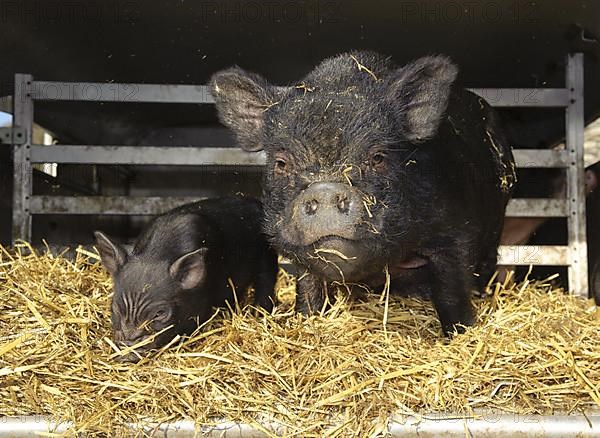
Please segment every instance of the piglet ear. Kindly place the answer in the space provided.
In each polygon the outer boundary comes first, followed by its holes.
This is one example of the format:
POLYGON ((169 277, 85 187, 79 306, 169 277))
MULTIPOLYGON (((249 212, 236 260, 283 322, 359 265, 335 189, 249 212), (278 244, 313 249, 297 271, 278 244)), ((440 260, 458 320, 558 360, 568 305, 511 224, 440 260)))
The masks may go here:
POLYGON ((204 281, 206 274, 206 264, 205 259, 207 248, 199 248, 180 257, 172 263, 169 269, 170 276, 181 285, 182 289, 192 289, 197 287, 204 281))
POLYGON ((100 254, 102 263, 111 275, 116 273, 125 263, 127 259, 127 254, 124 248, 113 242, 103 233, 95 230, 94 235, 96 239, 96 247, 100 254))
POLYGON ((444 113, 447 107, 451 86, 457 76, 458 68, 446 56, 432 56, 421 58, 395 71, 386 78, 386 95, 392 100, 391 104, 402 127, 405 136, 410 142, 418 143, 428 140, 436 134, 444 113))
POLYGON ((237 66, 229 69, 218 72, 212 76, 209 86, 216 103, 219 117, 222 123, 232 129, 241 148, 247 151, 258 151, 263 149, 262 139, 265 115, 266 110, 276 102, 275 88, 259 75, 245 71, 237 66))

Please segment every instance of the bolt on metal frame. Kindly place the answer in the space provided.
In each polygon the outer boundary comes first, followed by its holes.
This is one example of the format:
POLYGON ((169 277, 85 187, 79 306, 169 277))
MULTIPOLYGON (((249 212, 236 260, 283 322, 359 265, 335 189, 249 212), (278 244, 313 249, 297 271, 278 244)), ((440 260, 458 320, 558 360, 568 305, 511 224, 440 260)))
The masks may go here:
MULTIPOLYGON (((155 164, 164 165, 263 166, 265 157, 263 153, 247 153, 236 148, 87 145, 32 145, 34 100, 215 104, 207 86, 97 83, 78 83, 35 81, 29 74, 16 74, 15 81, 13 130, 20 129, 25 137, 17 144, 13 144, 14 175, 12 243, 19 239, 31 240, 31 218, 35 214, 156 214, 196 198, 175 198, 108 196, 38 196, 32 194, 32 164, 52 162, 57 163, 145 165, 155 164)), ((499 265, 568 265, 569 289, 576 296, 587 297, 588 291, 583 146, 583 55, 579 53, 567 56, 566 88, 541 88, 513 89, 491 88, 471 90, 496 107, 561 107, 566 109, 566 150, 548 150, 520 149, 514 151, 518 167, 567 168, 567 199, 512 199, 508 205, 507 217, 568 217, 568 246, 500 246, 499 251, 499 265)))

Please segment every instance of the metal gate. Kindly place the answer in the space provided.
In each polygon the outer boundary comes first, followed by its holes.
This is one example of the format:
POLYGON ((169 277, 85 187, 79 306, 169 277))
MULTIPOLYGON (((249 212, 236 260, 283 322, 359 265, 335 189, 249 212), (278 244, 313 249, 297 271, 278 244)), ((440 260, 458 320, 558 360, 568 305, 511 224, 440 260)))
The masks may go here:
MULTIPOLYGON (((263 153, 247 153, 237 148, 86 145, 32 145, 32 137, 35 100, 53 100, 110 102, 215 104, 207 86, 95 83, 74 83, 37 81, 29 74, 17 74, 15 78, 14 109, 12 137, 14 172, 12 240, 31 240, 32 215, 45 214, 156 214, 193 199, 183 198, 97 196, 88 197, 40 196, 32 194, 32 164, 37 163, 119 164, 128 165, 193 165, 262 166, 265 159, 263 153)), ((523 89, 491 88, 471 90, 496 107, 565 107, 566 139, 566 150, 518 149, 514 151, 517 167, 567 168, 567 199, 512 199, 505 214, 510 217, 568 217, 568 246, 501 246, 499 252, 499 265, 545 265, 568 266, 569 289, 574 295, 588 297, 587 257, 583 146, 584 117, 583 110, 583 55, 578 53, 567 56, 567 68, 564 88, 533 88, 523 89)))

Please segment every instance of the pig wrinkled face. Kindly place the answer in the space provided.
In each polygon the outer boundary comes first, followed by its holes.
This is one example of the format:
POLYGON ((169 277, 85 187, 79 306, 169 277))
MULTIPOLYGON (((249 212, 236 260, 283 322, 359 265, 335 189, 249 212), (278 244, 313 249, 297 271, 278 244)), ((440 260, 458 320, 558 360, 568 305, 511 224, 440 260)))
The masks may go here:
POLYGON ((419 219, 418 202, 419 185, 410 163, 419 158, 421 144, 434 136, 447 103, 450 86, 456 75, 456 68, 444 57, 423 58, 403 68, 395 68, 387 59, 372 53, 361 52, 341 55, 325 61, 296 86, 286 90, 276 88, 257 75, 234 68, 215 74, 211 82, 221 121, 233 129, 241 146, 247 150, 265 150, 267 157, 264 194, 265 230, 279 250, 332 280, 355 281, 380 273, 391 252, 403 255, 407 261, 413 256, 398 246, 399 236, 405 244, 418 236, 410 236, 409 224, 419 219))
MULTIPOLYGON (((112 303, 112 322, 115 342, 127 346, 133 345, 156 333, 161 331, 172 325, 176 325, 178 311, 176 302, 172 298, 176 297, 181 288, 174 282, 160 273, 168 274, 168 268, 167 264, 145 265, 134 260, 127 263, 123 268, 114 278, 114 291, 112 303)), ((159 347, 173 337, 173 330, 168 330, 162 334, 157 336, 154 340, 140 349, 147 350, 159 347)))
POLYGON ((407 199, 397 199, 391 187, 402 185, 407 176, 405 170, 407 162, 414 153, 412 146, 392 137, 393 123, 375 101, 366 115, 356 98, 340 96, 322 96, 316 95, 303 95, 291 102, 290 108, 274 109, 265 126, 266 138, 264 146, 267 152, 266 191, 264 201, 267 219, 267 232, 284 252, 298 256, 303 263, 333 279, 352 281, 371 273, 362 272, 365 260, 386 259, 386 254, 392 247, 388 239, 400 232, 401 222, 393 216, 400 208, 407 216, 411 211, 404 204, 407 199), (326 122, 319 124, 311 114, 325 114, 326 122), (388 205, 395 205, 394 211, 389 209, 388 205))
MULTIPOLYGON (((188 309, 182 309, 182 303, 191 289, 198 288, 202 283, 204 276, 204 248, 184 255, 171 264, 164 260, 143 258, 139 256, 128 256, 123 248, 112 242, 102 233, 96 232, 97 246, 104 265, 113 277, 113 296, 111 310, 114 343, 122 347, 132 346, 152 337, 151 341, 137 348, 136 352, 141 355, 148 351, 157 349, 166 344, 177 334, 181 332, 182 319, 188 309)), ((132 354, 123 359, 135 361, 139 356, 132 354)))

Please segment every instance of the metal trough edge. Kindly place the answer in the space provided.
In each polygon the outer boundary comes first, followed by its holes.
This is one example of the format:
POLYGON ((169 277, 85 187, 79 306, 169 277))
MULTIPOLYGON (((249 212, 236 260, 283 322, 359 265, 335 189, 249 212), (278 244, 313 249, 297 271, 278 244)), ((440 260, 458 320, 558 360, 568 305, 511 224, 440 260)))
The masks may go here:
MULTIPOLYGON (((456 416, 437 414, 425 417, 405 416, 398 420, 390 420, 381 433, 386 436, 399 437, 411 436, 428 437, 528 437, 596 437, 600 436, 600 412, 572 415, 551 415, 547 416, 511 414, 490 412, 473 417, 456 416)), ((192 421, 183 420, 162 425, 142 424, 131 424, 132 428, 144 428, 150 435, 173 438, 202 437, 242 438, 267 437, 266 433, 252 425, 229 422, 218 422, 214 425, 198 426, 192 421)), ((73 424, 69 422, 57 423, 46 416, 22 416, 20 417, 0 417, 0 438, 26 438, 37 436, 41 433, 66 433, 73 424)), ((263 425, 277 435, 285 433, 277 422, 268 422, 263 425)))

